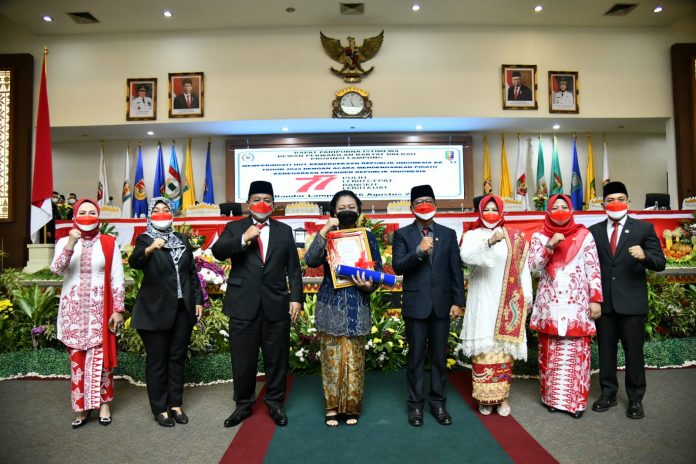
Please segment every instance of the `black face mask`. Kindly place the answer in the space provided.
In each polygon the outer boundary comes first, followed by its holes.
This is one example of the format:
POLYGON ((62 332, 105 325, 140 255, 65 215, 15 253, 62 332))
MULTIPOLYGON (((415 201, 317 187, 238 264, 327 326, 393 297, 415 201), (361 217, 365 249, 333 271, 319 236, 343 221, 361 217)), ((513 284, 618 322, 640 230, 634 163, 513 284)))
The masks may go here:
POLYGON ((358 212, 350 210, 343 210, 338 212, 337 212, 336 216, 339 221, 339 224, 343 227, 353 226, 357 221, 359 216, 358 212))

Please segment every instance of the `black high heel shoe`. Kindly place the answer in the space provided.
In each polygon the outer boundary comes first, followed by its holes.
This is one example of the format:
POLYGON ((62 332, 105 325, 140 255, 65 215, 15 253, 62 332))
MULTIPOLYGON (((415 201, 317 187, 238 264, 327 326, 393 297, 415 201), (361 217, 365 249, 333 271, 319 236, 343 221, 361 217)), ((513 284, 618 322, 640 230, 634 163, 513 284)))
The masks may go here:
POLYGON ((86 417, 83 419, 75 419, 71 424, 73 429, 76 429, 81 427, 85 425, 90 419, 91 411, 90 409, 87 413, 86 417))
POLYGON ((188 424, 189 420, 188 416, 182 410, 181 413, 180 413, 173 409, 170 409, 169 412, 170 416, 174 418, 175 422, 179 424, 188 424))
POLYGON ((165 413, 160 413, 155 415, 155 419, 157 423, 161 426, 166 427, 173 427, 175 426, 175 422, 173 418, 165 413))

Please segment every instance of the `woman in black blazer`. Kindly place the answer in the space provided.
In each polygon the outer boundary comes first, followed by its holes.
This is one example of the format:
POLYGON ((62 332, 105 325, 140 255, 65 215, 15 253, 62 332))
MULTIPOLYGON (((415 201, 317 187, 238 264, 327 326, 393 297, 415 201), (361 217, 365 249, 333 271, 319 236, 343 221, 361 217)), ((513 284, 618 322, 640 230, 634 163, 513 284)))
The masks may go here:
POLYGON ((131 268, 143 270, 144 275, 133 310, 131 325, 138 330, 146 349, 146 381, 150 406, 158 424, 167 427, 188 423, 188 418, 181 408, 183 392, 185 360, 193 326, 200 319, 203 307, 202 293, 188 237, 172 230, 172 204, 168 199, 157 197, 151 200, 148 207, 147 230, 137 238, 135 249, 128 260, 131 268))

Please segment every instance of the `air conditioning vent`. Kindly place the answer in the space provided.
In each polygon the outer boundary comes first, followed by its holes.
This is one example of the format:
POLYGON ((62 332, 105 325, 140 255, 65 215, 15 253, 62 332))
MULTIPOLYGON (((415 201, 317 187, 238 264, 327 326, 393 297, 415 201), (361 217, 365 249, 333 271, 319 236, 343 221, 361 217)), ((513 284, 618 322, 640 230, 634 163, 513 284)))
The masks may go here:
POLYGON ((603 16, 626 16, 634 10, 639 4, 614 4, 603 16))
POLYGON ((365 6, 364 3, 340 3, 340 9, 341 15, 363 15, 365 6))
POLYGON ((99 22, 91 13, 87 12, 74 12, 70 13, 67 13, 70 18, 77 24, 94 24, 99 22))

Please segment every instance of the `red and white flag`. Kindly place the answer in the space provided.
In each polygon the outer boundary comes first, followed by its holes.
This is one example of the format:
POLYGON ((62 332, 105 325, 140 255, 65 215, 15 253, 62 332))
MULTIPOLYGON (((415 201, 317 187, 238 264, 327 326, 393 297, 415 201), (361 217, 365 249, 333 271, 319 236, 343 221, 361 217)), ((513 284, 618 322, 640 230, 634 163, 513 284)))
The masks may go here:
POLYGON ((109 202, 109 195, 105 162, 104 157, 104 146, 102 142, 101 147, 99 173, 98 183, 97 190, 97 202, 100 208, 104 206, 109 202))
POLYGON ((52 205, 51 200, 53 189, 52 152, 49 109, 46 79, 46 50, 43 59, 37 118, 33 178, 31 206, 30 233, 33 242, 37 242, 39 230, 53 219, 52 205))

